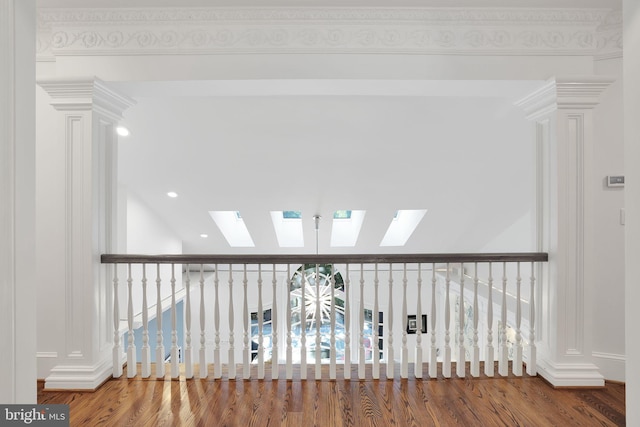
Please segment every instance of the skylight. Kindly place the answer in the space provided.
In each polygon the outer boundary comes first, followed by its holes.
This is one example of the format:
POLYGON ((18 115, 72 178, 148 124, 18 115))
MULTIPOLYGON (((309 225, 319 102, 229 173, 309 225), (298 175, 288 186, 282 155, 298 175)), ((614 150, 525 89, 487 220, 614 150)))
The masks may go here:
POLYGON ((331 247, 352 247, 356 245, 366 211, 362 210, 344 210, 334 212, 332 224, 331 239, 331 247))
POLYGON ((300 211, 271 211, 271 216, 278 243, 280 247, 304 247, 304 242, 302 220, 302 215, 300 211))
POLYGON ((333 217, 335 219, 350 219, 352 214, 352 211, 350 210, 338 210, 334 212, 333 217))
POLYGON ((231 247, 256 247, 247 228, 239 212, 237 211, 209 211, 210 215, 220 230, 231 247))
POLYGON ((381 246, 404 246, 428 210, 424 209, 422 210, 398 210, 390 224, 380 245, 381 246))
POLYGON ((282 211, 282 218, 287 219, 300 219, 302 218, 302 214, 301 211, 282 211))

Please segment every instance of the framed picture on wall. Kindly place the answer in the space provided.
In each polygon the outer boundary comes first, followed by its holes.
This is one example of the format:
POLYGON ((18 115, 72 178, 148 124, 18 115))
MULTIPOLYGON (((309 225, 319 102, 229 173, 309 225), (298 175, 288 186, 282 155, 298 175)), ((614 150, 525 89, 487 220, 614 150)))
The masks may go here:
MULTIPOLYGON (((409 334, 416 334, 418 329, 418 323, 416 315, 407 315, 407 321, 406 332, 409 334)), ((421 325, 421 333, 427 333, 427 314, 422 314, 421 325)))

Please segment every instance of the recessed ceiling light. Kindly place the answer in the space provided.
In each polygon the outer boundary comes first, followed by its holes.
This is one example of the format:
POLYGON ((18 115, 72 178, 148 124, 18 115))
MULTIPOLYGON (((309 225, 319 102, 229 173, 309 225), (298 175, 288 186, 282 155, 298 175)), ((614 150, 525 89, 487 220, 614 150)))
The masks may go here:
POLYGON ((175 198, 179 195, 175 192, 171 191, 167 193, 167 196, 171 198, 175 198))
POLYGON ((116 133, 120 136, 125 137, 130 135, 130 131, 125 127, 123 126, 119 126, 117 127, 116 128, 116 133))
POLYGON ((207 238, 208 236, 208 234, 200 234, 200 237, 203 238, 207 238))

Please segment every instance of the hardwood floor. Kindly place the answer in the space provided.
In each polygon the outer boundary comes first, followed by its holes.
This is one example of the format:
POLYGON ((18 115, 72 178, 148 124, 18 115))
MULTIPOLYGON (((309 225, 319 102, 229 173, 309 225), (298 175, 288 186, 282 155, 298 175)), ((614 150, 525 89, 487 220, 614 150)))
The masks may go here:
MULTIPOLYGON (((72 426, 364 426, 593 426, 625 426, 625 385, 609 383, 601 389, 554 389, 540 377, 452 378, 424 379, 371 380, 369 371, 367 380, 328 380, 328 367, 323 366, 323 380, 300 381, 297 371, 294 380, 229 380, 224 374, 222 380, 185 380, 183 376, 178 380, 134 379, 121 378, 109 380, 95 392, 67 392, 38 390, 38 404, 61 403, 70 405, 70 421, 72 426)), ((314 378, 311 366, 307 378, 314 378)), ((385 378, 383 368, 380 377, 385 378)))

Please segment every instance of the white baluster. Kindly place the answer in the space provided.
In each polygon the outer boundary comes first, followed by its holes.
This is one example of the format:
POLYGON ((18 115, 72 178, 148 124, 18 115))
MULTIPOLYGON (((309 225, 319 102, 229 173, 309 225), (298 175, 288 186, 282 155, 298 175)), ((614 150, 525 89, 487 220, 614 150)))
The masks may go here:
MULTIPOLYGON (((292 339, 291 308, 291 291, 293 284, 293 280, 291 276, 290 269, 290 264, 287 264, 287 294, 286 325, 287 329, 286 344, 286 379, 290 381, 293 377, 292 352, 292 339)), ((276 298, 274 295, 274 299, 276 298)))
POLYGON ((214 378, 218 379, 222 377, 222 373, 221 350, 220 345, 221 341, 220 334, 220 319, 219 296, 219 287, 218 264, 215 265, 214 280, 214 291, 215 295, 214 308, 214 356, 214 378))
POLYGON ((349 264, 345 265, 346 280, 344 286, 345 294, 344 315, 345 337, 345 346, 344 369, 344 379, 351 379, 351 349, 350 314, 350 306, 351 302, 350 295, 350 287, 349 264))
POLYGON ((186 324, 184 360, 185 368, 185 378, 189 379, 193 378, 193 362, 192 357, 191 334, 191 308, 190 285, 190 278, 189 263, 186 266, 186 276, 185 281, 186 297, 185 318, 186 324))
MULTIPOLYGON (((199 316, 200 326, 200 337, 199 360, 199 377, 202 379, 207 378, 208 370, 206 360, 206 345, 205 324, 206 326, 205 312, 204 277, 204 265, 200 264, 200 271, 199 283, 200 287, 200 312, 199 316)), ((216 268, 216 276, 217 274, 217 266, 216 268)))
POLYGON ((315 295, 315 364, 315 379, 321 379, 321 356, 322 352, 321 345, 321 332, 322 316, 320 308, 320 286, 319 267, 316 263, 315 272, 315 286, 316 290, 315 295))
POLYGON ((379 379, 380 364, 379 343, 379 314, 378 291, 379 287, 378 270, 378 263, 375 264, 374 287, 374 306, 372 315, 373 327, 373 339, 372 350, 373 364, 372 375, 373 379, 379 379))
POLYGON ((247 290, 248 283, 247 274, 247 266, 248 265, 244 264, 243 271, 243 379, 250 379, 250 350, 248 332, 248 325, 249 319, 248 304, 247 297, 248 299, 247 290))
POLYGON ((172 340, 171 355, 171 377, 174 379, 179 377, 179 358, 177 340, 177 313, 175 293, 175 284, 176 280, 175 275, 175 264, 171 263, 171 268, 171 316, 171 336, 172 340))
POLYGON ((306 278, 305 265, 303 262, 301 272, 301 308, 300 321, 301 333, 300 342, 301 346, 300 353, 301 362, 300 367, 300 372, 301 380, 307 380, 307 361, 306 332, 306 278))
POLYGON ((228 281, 229 287, 229 336, 228 363, 228 373, 229 379, 235 379, 236 377, 235 353, 234 338, 234 314, 233 291, 233 271, 232 266, 233 265, 229 264, 229 277, 228 281))
POLYGON ((263 281, 262 280, 262 266, 260 263, 258 266, 258 313, 257 311, 258 319, 258 379, 263 380, 265 376, 264 367, 264 344, 263 325, 264 315, 263 311, 262 290, 263 281))
POLYGON ((422 288, 421 264, 419 262, 418 267, 417 290, 417 313, 416 317, 417 321, 416 342, 415 357, 414 370, 414 374, 417 379, 421 379, 423 377, 422 373, 423 367, 423 359, 422 336, 422 307, 421 302, 422 298, 421 294, 422 288))
POLYGON ((330 278, 331 284, 331 301, 330 314, 331 320, 330 347, 332 348, 328 351, 330 352, 329 359, 329 378, 335 381, 336 377, 336 311, 335 296, 336 280, 335 271, 332 264, 331 266, 331 274, 330 278))
POLYGON ((360 294, 359 317, 359 353, 358 376, 360 380, 365 379, 365 365, 366 361, 364 329, 364 277, 363 264, 361 264, 360 273, 360 294))
POLYGON ((142 316, 143 328, 142 340, 141 359, 141 378, 149 378, 151 374, 150 348, 149 343, 148 318, 147 284, 146 269, 146 264, 142 264, 142 278, 143 300, 142 316))
POLYGON ((466 366, 466 362, 464 340, 465 316, 464 301, 464 263, 461 263, 460 270, 460 292, 458 310, 458 351, 458 356, 456 366, 456 373, 459 378, 465 377, 466 366))
MULTIPOLYGON (((403 325, 402 339, 401 356, 401 373, 400 371, 401 378, 408 378, 408 357, 407 336, 406 325, 403 325)), ((407 322, 407 267, 405 262, 403 268, 403 290, 402 313, 402 322, 407 322)))
POLYGON ((113 284, 114 288, 113 297, 113 321, 114 333, 112 354, 113 370, 112 374, 114 378, 118 378, 122 376, 123 372, 121 358, 122 349, 121 349, 119 325, 120 319, 119 310, 118 281, 118 272, 117 274, 118 264, 114 264, 114 273, 113 284))
POLYGON ((437 337, 436 326, 437 309, 436 300, 436 286, 437 282, 436 275, 436 265, 434 262, 432 265, 432 280, 431 278, 432 285, 431 289, 432 293, 431 298, 431 311, 430 315, 431 319, 431 330, 430 334, 431 340, 430 356, 429 369, 429 378, 437 378, 437 352, 436 341, 437 337))
POLYGON ((446 270, 445 287, 446 285, 445 296, 444 318, 445 326, 445 344, 443 364, 442 369, 444 378, 451 378, 451 358, 450 335, 450 267, 448 262, 446 266, 447 272, 446 270))
POLYGON ((134 315, 133 308, 132 283, 131 266, 129 262, 128 267, 128 276, 127 280, 128 292, 128 311, 127 313, 128 329, 127 364, 127 378, 134 378, 137 374, 137 369, 136 350, 133 327, 133 319, 134 315))
POLYGON ((503 262, 502 295, 501 320, 500 331, 500 346, 499 371, 499 375, 504 376, 508 376, 508 358, 507 337, 506 333, 507 319, 507 295, 506 290, 507 286, 506 267, 506 262, 503 262))
POLYGON ((537 369, 535 337, 535 294, 534 290, 535 280, 535 263, 531 261, 530 293, 529 306, 529 353, 526 370, 527 374, 533 376, 537 375, 537 369))
POLYGON ((386 374, 387 378, 392 379, 395 377, 395 358, 393 344, 393 294, 392 290, 393 282, 393 265, 389 263, 389 284, 388 288, 389 292, 388 305, 388 312, 386 316, 386 322, 385 326, 387 327, 388 335, 388 341, 386 346, 387 364, 386 374))
POLYGON ((516 336, 514 358, 512 368, 514 375, 518 376, 522 376, 522 345, 521 322, 521 285, 520 262, 517 262, 516 292, 516 316, 515 320, 516 326, 516 336))
POLYGON ((330 279, 331 290, 330 291, 331 302, 330 305, 330 379, 335 380, 336 378, 336 346, 335 325, 336 321, 335 310, 335 272, 332 264, 331 266, 330 279))
POLYGON ((477 261, 474 265, 474 277, 473 282, 474 286, 473 307, 473 345, 471 365, 471 374, 473 377, 477 377, 480 375, 479 364, 479 357, 478 334, 479 317, 478 312, 478 286, 479 282, 478 273, 478 266, 477 261))
POLYGON ((165 374, 165 361, 164 363, 165 352, 163 340, 162 321, 162 317, 163 313, 162 308, 161 287, 160 264, 156 264, 157 268, 156 285, 157 289, 156 312, 156 322, 157 326, 156 341, 156 378, 164 378, 165 374))
POLYGON ((272 298, 273 302, 271 319, 272 323, 272 356, 271 360, 272 374, 272 379, 279 379, 279 359, 278 348, 279 344, 278 339, 278 319, 277 288, 276 265, 273 263, 272 288, 272 298))
POLYGON ((488 264, 489 271, 487 288, 488 286, 487 320, 487 343, 484 370, 486 376, 490 377, 494 376, 495 365, 494 361, 495 361, 493 341, 493 286, 492 267, 492 263, 488 264))

